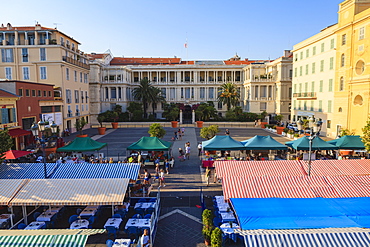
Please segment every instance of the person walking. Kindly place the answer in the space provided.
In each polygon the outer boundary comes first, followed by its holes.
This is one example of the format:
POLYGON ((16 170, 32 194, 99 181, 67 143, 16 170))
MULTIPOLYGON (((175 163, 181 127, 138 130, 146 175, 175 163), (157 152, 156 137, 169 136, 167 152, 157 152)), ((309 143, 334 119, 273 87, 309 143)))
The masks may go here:
POLYGON ((167 159, 166 158, 164 162, 165 166, 166 174, 169 174, 169 171, 170 165, 167 159))
POLYGON ((161 186, 165 187, 166 186, 165 182, 164 171, 162 168, 160 171, 160 174, 159 179, 160 183, 159 187, 163 187, 161 186))
POLYGON ((183 148, 179 148, 179 157, 180 161, 184 161, 185 157, 183 156, 185 156, 185 152, 181 149, 183 148))
POLYGON ((230 135, 230 132, 227 128, 225 131, 225 135, 230 135))
POLYGON ((197 147, 198 149, 198 156, 201 156, 202 147, 202 143, 200 142, 199 142, 197 147))
POLYGON ((149 247, 150 245, 150 238, 148 229, 144 229, 143 234, 140 240, 141 243, 140 243, 142 247, 149 247))
POLYGON ((207 184, 207 188, 209 186, 209 182, 211 173, 211 171, 208 166, 206 167, 205 176, 207 184))
POLYGON ((189 161, 190 157, 190 145, 188 145, 187 147, 186 145, 185 154, 185 159, 188 159, 189 161))

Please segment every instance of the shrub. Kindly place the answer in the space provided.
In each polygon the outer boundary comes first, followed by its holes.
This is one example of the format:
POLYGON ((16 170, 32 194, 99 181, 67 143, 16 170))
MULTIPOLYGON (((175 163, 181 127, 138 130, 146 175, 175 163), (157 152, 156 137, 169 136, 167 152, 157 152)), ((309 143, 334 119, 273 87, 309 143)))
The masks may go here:
POLYGON ((203 138, 207 139, 208 140, 212 138, 219 132, 218 125, 212 125, 208 127, 203 127, 200 132, 200 136, 203 138))
POLYGON ((162 138, 166 133, 166 132, 162 126, 158 123, 153 123, 149 128, 148 134, 149 133, 151 137, 155 137, 162 138))
POLYGON ((220 228, 216 228, 212 231, 211 238, 211 246, 214 247, 222 247, 222 230, 221 232, 220 228))

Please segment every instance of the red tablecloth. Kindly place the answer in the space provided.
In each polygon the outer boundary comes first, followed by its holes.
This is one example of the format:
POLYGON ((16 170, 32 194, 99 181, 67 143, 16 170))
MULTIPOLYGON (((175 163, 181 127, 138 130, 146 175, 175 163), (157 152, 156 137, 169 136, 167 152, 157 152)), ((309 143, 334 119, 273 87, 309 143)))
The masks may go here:
POLYGON ((213 165, 214 161, 212 160, 203 160, 202 163, 202 167, 213 167, 213 165))

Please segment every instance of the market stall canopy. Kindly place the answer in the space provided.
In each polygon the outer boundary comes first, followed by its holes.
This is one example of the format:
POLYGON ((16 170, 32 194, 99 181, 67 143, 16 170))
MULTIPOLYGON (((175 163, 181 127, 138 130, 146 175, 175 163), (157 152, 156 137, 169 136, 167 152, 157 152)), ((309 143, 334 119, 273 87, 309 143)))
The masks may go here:
POLYGON ((86 243, 89 236, 87 235, 61 235, 29 235, 23 236, 25 235, 13 236, 0 236, 0 246, 18 246, 37 247, 44 246, 63 247, 67 246, 72 247, 84 247, 86 243))
POLYGON ((1 187, 0 194, 0 205, 7 205, 8 203, 23 185, 24 185, 25 181, 26 180, 16 179, 9 179, 3 180, 4 179, 0 180, 0 189, 1 187))
POLYGON ((252 138, 241 142, 245 147, 246 150, 286 150, 287 148, 285 145, 280 143, 275 140, 270 136, 261 136, 257 135, 252 138))
POLYGON ((336 146, 340 149, 360 150, 365 149, 365 147, 360 136, 351 136, 345 135, 347 136, 342 136, 341 138, 329 141, 326 142, 328 143, 336 146))
POLYGON ((29 230, 25 231, 24 229, 0 229, 0 236, 29 236, 36 235, 40 236, 45 235, 89 235, 102 234, 106 232, 106 230, 104 229, 45 229, 39 230, 41 229, 29 230))
POLYGON ((33 133, 30 131, 25 130, 18 128, 16 129, 10 129, 9 132, 8 132, 10 136, 14 138, 14 137, 18 137, 27 135, 31 135, 33 133))
POLYGON ((229 136, 227 135, 223 136, 219 136, 215 135, 212 139, 205 141, 202 142, 203 151, 204 150, 214 151, 229 150, 243 150, 245 149, 244 145, 240 142, 235 140, 229 136))
POLYGON ((230 200, 236 214, 242 230, 265 229, 299 229, 322 228, 336 228, 349 227, 370 228, 370 198, 366 197, 359 198, 265 198, 261 199, 245 198, 231 198, 230 200))
POLYGON ((21 206, 54 205, 122 205, 124 200, 129 181, 129 179, 75 179, 71 180, 67 179, 34 179, 27 182, 10 201, 9 205, 14 206, 21 206))
MULTIPOLYGON (((305 136, 302 137, 296 140, 287 142, 284 144, 294 149, 299 150, 309 150, 309 146, 310 146, 309 142, 309 138, 305 136)), ((335 150, 339 148, 323 140, 319 137, 317 135, 312 141, 312 150, 335 150)))
POLYGON ((33 152, 27 151, 14 150, 10 150, 6 152, 5 151, 4 158, 7 159, 17 159, 17 158, 25 156, 33 152))
POLYGON ((89 137, 76 137, 71 143, 63 147, 57 149, 57 152, 79 152, 94 151, 99 150, 107 145, 107 143, 102 143, 94 140, 89 137))
POLYGON ((156 151, 168 151, 171 147, 172 143, 167 141, 164 141, 160 139, 157 137, 145 137, 145 136, 141 138, 136 142, 127 147, 127 150, 137 150, 156 151))

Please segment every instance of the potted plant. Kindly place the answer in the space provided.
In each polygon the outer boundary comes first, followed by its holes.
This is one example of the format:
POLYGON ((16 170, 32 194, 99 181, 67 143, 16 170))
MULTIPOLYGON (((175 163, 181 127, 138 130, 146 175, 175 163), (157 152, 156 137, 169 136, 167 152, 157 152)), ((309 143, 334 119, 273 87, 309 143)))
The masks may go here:
POLYGON ((118 121, 117 123, 119 116, 118 112, 114 111, 112 113, 113 122, 111 124, 113 129, 117 129, 118 127, 118 121))
POLYGON ((84 118, 84 117, 80 118, 77 118, 75 124, 75 126, 76 130, 80 132, 80 134, 76 136, 79 137, 85 137, 89 136, 87 134, 83 134, 83 130, 84 126, 88 123, 87 122, 84 118))
POLYGON ((202 128, 203 126, 203 121, 196 121, 197 126, 198 128, 202 128))
POLYGON ((103 124, 102 124, 105 120, 106 119, 104 113, 100 113, 99 115, 98 113, 97 121, 99 122, 100 126, 99 128, 98 126, 98 131, 99 135, 104 135, 106 131, 106 127, 103 127, 103 124))
POLYGON ((171 121, 171 125, 173 128, 177 128, 178 124, 178 122, 176 121, 178 118, 180 109, 179 108, 176 104, 172 103, 170 104, 166 104, 164 107, 164 111, 162 115, 162 116, 166 118, 166 119, 171 121))
POLYGON ((166 132, 162 126, 158 123, 153 123, 149 128, 148 134, 149 132, 150 136, 150 137, 154 137, 163 138, 166 133, 166 132))
POLYGON ((294 130, 290 129, 291 130, 288 130, 287 134, 288 138, 293 139, 294 135, 294 130))
POLYGON ((300 135, 297 133, 295 133, 294 136, 294 140, 297 140, 298 139, 300 135))
POLYGON ((216 228, 212 231, 211 238, 211 246, 214 247, 222 247, 222 233, 221 229, 217 227, 218 228, 216 228))
POLYGON ((205 245, 208 246, 210 245, 211 238, 213 227, 213 215, 210 209, 205 209, 202 214, 202 220, 203 224, 202 233, 204 237, 205 241, 205 245))

